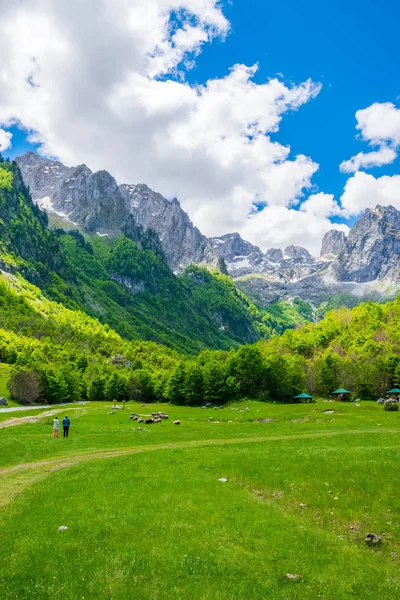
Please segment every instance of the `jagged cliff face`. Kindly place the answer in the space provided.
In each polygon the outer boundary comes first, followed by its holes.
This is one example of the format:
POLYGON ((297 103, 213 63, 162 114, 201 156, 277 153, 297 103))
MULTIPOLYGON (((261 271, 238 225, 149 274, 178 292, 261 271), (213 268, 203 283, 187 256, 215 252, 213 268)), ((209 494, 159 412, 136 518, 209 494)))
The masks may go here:
POLYGON ((168 262, 174 271, 180 272, 186 267, 192 264, 206 264, 218 266, 219 255, 215 252, 211 243, 191 222, 186 212, 182 210, 178 200, 169 201, 143 184, 137 185, 121 185, 119 189, 125 200, 129 213, 135 217, 136 224, 155 231, 159 237, 168 262))
POLYGON ((374 209, 368 209, 360 219, 353 227, 337 259, 332 265, 331 270, 334 276, 338 281, 364 283, 377 280, 396 283, 400 283, 400 212, 391 206, 386 207, 378 206, 374 209))
POLYGON ((33 199, 39 206, 47 211, 58 215, 83 228, 88 232, 102 235, 119 233, 131 214, 137 224, 152 229, 156 232, 160 239, 168 264, 173 271, 180 272, 187 266, 194 264, 207 264, 218 267, 220 258, 210 241, 194 226, 176 199, 170 202, 144 185, 118 185, 113 177, 106 171, 93 173, 85 164, 75 167, 65 167, 61 163, 41 158, 32 152, 16 159, 22 173, 25 183, 30 189, 33 199))
POLYGON ((323 236, 320 257, 325 257, 334 258, 339 255, 341 251, 342 251, 346 241, 346 236, 344 232, 337 230, 330 230, 323 236))
POLYGON ((233 233, 211 240, 216 250, 221 254, 225 261, 228 272, 233 278, 239 278, 254 274, 264 275, 271 281, 283 283, 294 281, 311 275, 326 265, 326 261, 315 258, 304 248, 296 246, 288 246, 283 252, 279 249, 271 249, 264 253, 259 248, 242 239, 238 233, 233 233))
POLYGON ((344 233, 336 230, 329 231, 323 238, 320 257, 313 257, 305 248, 289 245, 285 250, 271 249, 266 252, 244 240, 236 233, 208 239, 194 226, 176 199, 171 202, 145 185, 118 185, 113 177, 105 171, 93 173, 87 166, 67 167, 58 162, 44 159, 31 152, 17 159, 26 185, 30 188, 34 201, 50 213, 55 213, 90 232, 102 235, 119 233, 127 221, 133 217, 135 223, 157 233, 170 268, 175 272, 182 272, 188 265, 205 264, 224 270, 224 262, 228 272, 244 292, 265 304, 281 299, 299 297, 317 304, 343 292, 359 296, 379 294, 390 297, 400 291, 400 212, 392 207, 379 207, 367 211, 354 226, 347 239, 344 233))

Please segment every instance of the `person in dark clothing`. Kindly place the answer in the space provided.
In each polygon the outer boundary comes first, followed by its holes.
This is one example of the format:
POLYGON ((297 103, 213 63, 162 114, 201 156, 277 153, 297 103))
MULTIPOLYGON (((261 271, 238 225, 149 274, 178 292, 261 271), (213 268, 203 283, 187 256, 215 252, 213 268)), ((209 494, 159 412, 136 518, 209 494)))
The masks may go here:
POLYGON ((70 425, 70 421, 67 414, 63 420, 63 433, 64 437, 68 437, 69 429, 70 425))

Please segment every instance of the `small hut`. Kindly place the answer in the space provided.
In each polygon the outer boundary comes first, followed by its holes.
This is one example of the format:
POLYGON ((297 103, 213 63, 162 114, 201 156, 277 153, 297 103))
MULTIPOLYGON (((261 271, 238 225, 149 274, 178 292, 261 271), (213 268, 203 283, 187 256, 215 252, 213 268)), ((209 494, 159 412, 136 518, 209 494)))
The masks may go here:
POLYGON ((397 400, 400 401, 400 389, 398 388, 394 388, 386 392, 386 395, 390 396, 389 397, 389 399, 394 396, 395 398, 397 395, 397 400))
POLYGON ((297 403, 301 402, 306 401, 307 403, 313 400, 313 396, 309 395, 305 393, 303 393, 294 397, 294 401, 297 403))
POLYGON ((350 401, 350 398, 351 392, 343 388, 339 388, 341 389, 336 390, 332 393, 335 397, 336 395, 336 401, 350 401))

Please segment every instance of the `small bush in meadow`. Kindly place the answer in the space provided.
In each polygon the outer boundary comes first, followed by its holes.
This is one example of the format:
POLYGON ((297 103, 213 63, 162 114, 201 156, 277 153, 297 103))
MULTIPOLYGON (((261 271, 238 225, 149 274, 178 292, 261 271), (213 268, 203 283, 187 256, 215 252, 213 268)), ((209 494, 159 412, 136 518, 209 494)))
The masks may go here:
POLYGON ((394 402, 389 402, 385 404, 384 409, 386 411, 398 411, 399 409, 399 404, 394 402))

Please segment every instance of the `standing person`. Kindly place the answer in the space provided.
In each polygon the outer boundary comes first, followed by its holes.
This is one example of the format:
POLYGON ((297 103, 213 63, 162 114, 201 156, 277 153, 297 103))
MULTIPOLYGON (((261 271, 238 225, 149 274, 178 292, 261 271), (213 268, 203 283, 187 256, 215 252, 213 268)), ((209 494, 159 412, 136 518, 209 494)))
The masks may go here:
POLYGON ((54 419, 53 428, 53 436, 54 438, 58 438, 59 436, 59 421, 57 415, 54 419))
POLYGON ((69 429, 70 425, 70 421, 67 414, 63 420, 63 433, 64 437, 68 437, 69 429))

